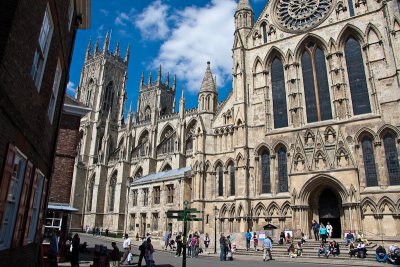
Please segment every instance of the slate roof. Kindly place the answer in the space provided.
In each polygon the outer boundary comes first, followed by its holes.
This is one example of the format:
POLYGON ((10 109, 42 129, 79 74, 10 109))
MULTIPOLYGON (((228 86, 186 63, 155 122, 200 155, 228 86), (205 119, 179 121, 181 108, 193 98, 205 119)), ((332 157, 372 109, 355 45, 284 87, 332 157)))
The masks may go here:
POLYGON ((236 9, 236 12, 240 10, 246 9, 248 10, 252 10, 251 6, 250 5, 248 0, 239 0, 239 2, 236 9))
POLYGON ((157 181, 165 180, 183 177, 184 176, 186 172, 190 172, 192 167, 188 166, 190 167, 184 167, 179 169, 175 169, 162 172, 155 173, 144 176, 136 180, 131 185, 135 185, 147 183, 157 181))

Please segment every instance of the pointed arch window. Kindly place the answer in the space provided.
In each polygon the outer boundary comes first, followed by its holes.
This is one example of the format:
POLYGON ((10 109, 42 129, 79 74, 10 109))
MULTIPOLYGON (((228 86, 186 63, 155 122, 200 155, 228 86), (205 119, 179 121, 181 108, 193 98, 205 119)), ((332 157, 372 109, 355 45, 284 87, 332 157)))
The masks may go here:
POLYGON ((392 133, 389 132, 385 134, 383 138, 385 153, 387 169, 389 177, 389 184, 392 185, 400 185, 400 168, 395 137, 392 133))
POLYGON ((217 168, 218 182, 218 196, 223 196, 223 170, 222 166, 220 166, 217 168))
POLYGON ((354 115, 369 113, 371 112, 371 109, 367 84, 366 79, 364 66, 360 44, 354 38, 350 37, 347 41, 345 47, 345 56, 347 68, 347 72, 349 80, 350 90, 352 99, 353 111, 354 115))
POLYGON ((261 28, 262 26, 263 41, 263 43, 267 43, 267 33, 268 35, 267 30, 267 26, 265 22, 263 24, 262 22, 261 28))
POLYGON ((364 166, 366 179, 366 183, 368 187, 373 186, 377 186, 378 184, 378 179, 377 175, 375 159, 374 154, 373 143, 371 137, 367 136, 364 136, 362 140, 362 147, 364 166))
POLYGON ((94 190, 95 181, 95 177, 92 177, 89 183, 88 190, 87 207, 87 211, 89 211, 89 213, 92 209, 93 196, 94 190))
POLYGON ((149 106, 147 108, 146 106, 145 112, 145 116, 144 120, 146 121, 150 121, 151 119, 151 110, 149 106))
POLYGON ((270 193, 271 191, 270 171, 270 155, 268 151, 266 150, 262 153, 261 157, 262 177, 262 193, 270 193))
POLYGON ((143 169, 140 167, 136 172, 134 176, 134 180, 141 178, 143 175, 143 169))
POLYGON ((307 118, 307 123, 332 119, 331 102, 326 67, 325 56, 322 50, 313 42, 309 42, 306 47, 301 60, 302 66, 302 72, 303 76, 307 118))
POLYGON ((117 174, 114 174, 110 180, 109 187, 109 194, 108 209, 111 213, 112 212, 114 211, 115 195, 116 188, 117 174))
POLYGON ((273 98, 274 128, 280 128, 287 127, 288 125, 287 111, 286 94, 285 84, 284 73, 283 65, 280 59, 276 57, 272 62, 271 73, 272 95, 273 98))
POLYGON ((287 155, 286 150, 284 147, 280 147, 278 151, 278 176, 279 188, 279 192, 287 192, 288 190, 288 181, 287 162, 287 155))
POLYGON ((229 170, 230 184, 230 195, 233 196, 235 195, 235 167, 233 163, 232 162, 229 166, 229 170))
POLYGON ((112 81, 108 83, 103 101, 103 110, 106 111, 112 110, 114 95, 114 86, 112 81))

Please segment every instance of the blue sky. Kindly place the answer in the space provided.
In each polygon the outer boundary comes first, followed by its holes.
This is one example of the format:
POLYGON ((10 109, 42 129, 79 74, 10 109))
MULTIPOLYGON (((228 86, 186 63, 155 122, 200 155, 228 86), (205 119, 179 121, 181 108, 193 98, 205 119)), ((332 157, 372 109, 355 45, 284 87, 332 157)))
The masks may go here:
MULTIPOLYGON (((186 108, 197 107, 197 95, 206 67, 206 62, 210 61, 213 74, 217 77, 217 83, 219 91, 219 101, 224 100, 231 90, 232 55, 231 51, 232 47, 234 27, 233 16, 238 0, 110 0, 91 1, 91 28, 87 30, 79 30, 77 35, 70 73, 70 81, 66 92, 73 95, 79 83, 80 75, 88 42, 91 37, 93 43, 99 38, 99 46, 102 47, 106 32, 111 31, 111 37, 110 50, 114 51, 117 41, 119 41, 122 56, 124 56, 126 48, 130 43, 131 49, 128 72, 127 95, 127 108, 131 100, 135 111, 141 73, 145 72, 145 84, 150 71, 152 71, 153 81, 156 77, 158 68, 161 63, 164 80, 167 72, 172 76, 177 74, 177 90, 176 97, 178 102, 184 86, 187 101, 186 108)), ((268 0, 250 0, 256 20, 268 0)))

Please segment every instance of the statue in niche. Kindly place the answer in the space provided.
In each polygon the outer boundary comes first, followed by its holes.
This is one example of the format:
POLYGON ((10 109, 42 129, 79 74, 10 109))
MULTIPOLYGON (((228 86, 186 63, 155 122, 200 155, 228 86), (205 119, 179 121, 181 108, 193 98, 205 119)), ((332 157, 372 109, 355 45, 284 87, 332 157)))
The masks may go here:
POLYGON ((348 156, 344 151, 340 151, 337 157, 337 166, 342 167, 347 167, 349 164, 349 160, 348 156))
POLYGON ((304 170, 304 163, 305 163, 303 158, 300 156, 299 155, 294 163, 295 165, 295 170, 296 172, 300 172, 304 170))
POLYGON ((321 170, 326 168, 326 163, 324 158, 322 154, 318 154, 316 158, 315 159, 315 167, 317 170, 321 170))

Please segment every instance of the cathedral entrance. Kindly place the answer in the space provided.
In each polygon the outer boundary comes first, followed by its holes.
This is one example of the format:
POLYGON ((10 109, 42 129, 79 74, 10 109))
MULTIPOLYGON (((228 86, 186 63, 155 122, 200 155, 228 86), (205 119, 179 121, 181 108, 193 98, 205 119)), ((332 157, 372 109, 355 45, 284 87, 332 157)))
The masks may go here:
POLYGON ((340 210, 341 204, 335 194, 329 189, 325 189, 320 193, 318 204, 318 208, 319 222, 324 224, 325 226, 329 223, 333 226, 332 236, 334 238, 341 238, 341 231, 340 210))

